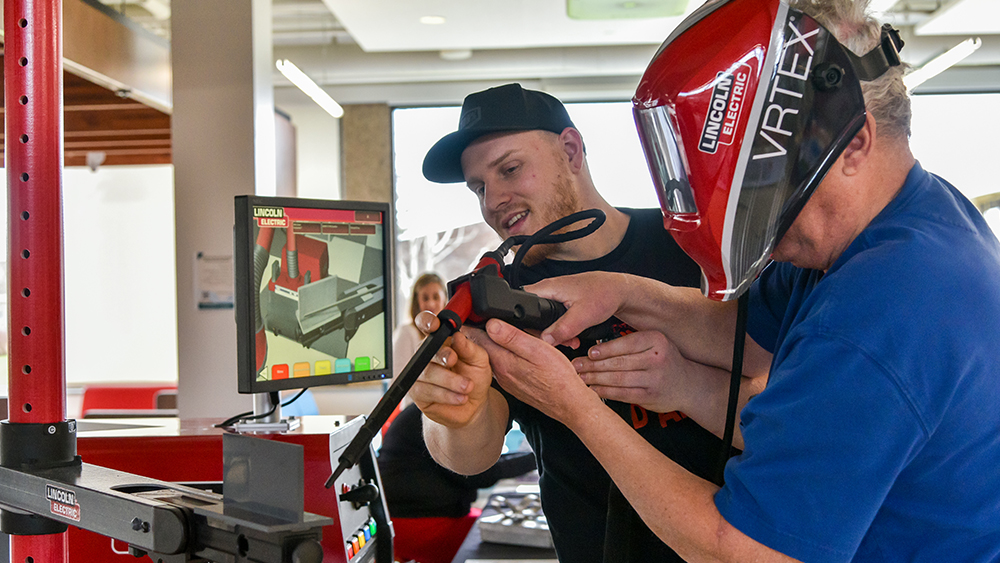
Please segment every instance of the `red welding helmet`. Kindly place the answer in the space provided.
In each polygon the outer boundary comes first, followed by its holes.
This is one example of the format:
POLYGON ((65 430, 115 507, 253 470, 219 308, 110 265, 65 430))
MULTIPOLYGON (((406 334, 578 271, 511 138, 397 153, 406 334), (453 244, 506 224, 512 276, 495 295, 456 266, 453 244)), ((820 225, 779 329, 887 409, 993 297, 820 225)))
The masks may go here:
POLYGON ((859 80, 872 80, 899 62, 898 49, 903 45, 894 29, 884 25, 881 44, 863 57, 855 56, 813 19, 780 0, 710 0, 681 23, 655 55, 640 82, 633 101, 637 127, 664 214, 664 222, 682 248, 702 267, 704 293, 713 300, 732 300, 744 292, 768 262, 772 252, 826 172, 863 125, 866 113, 859 80))

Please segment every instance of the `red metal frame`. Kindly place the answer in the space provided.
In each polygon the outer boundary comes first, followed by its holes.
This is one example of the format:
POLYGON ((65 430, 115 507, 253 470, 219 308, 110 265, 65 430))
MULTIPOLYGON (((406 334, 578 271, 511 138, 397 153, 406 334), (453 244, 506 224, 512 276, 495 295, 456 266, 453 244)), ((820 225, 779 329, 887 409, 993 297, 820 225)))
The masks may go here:
MULTIPOLYGON (((62 0, 5 0, 4 5, 4 26, 5 128, 9 214, 8 219, 8 280, 10 324, 8 367, 9 371, 9 419, 11 423, 51 423, 65 420, 65 389, 61 202, 63 149, 62 14, 62 0)), ((11 537, 11 557, 13 561, 67 561, 67 534, 11 537)))
POLYGON ((4 59, 6 139, 9 215, 9 300, 11 335, 9 362, 9 418, 12 423, 62 422, 65 418, 65 400, 61 197, 62 185, 63 117, 61 45, 61 0, 16 0, 5 2, 5 55, 4 59))

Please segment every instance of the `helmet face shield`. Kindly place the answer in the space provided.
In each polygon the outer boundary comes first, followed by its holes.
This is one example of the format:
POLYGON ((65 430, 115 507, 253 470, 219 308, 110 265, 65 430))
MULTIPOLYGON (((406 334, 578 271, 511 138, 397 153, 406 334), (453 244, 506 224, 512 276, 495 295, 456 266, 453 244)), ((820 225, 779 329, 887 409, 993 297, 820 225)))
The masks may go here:
POLYGON ((680 138, 667 106, 655 107, 635 110, 634 114, 651 173, 655 180, 655 185, 662 208, 678 221, 682 221, 686 217, 697 222, 697 206, 689 183, 680 145, 680 138))
POLYGON ((705 295, 717 300, 731 300, 744 291, 769 261, 771 253, 827 171, 865 121, 864 100, 848 54, 835 38, 812 18, 787 6, 782 0, 721 0, 708 2, 688 18, 662 46, 640 82, 633 102, 637 127, 664 213, 664 222, 682 248, 702 267, 705 295))

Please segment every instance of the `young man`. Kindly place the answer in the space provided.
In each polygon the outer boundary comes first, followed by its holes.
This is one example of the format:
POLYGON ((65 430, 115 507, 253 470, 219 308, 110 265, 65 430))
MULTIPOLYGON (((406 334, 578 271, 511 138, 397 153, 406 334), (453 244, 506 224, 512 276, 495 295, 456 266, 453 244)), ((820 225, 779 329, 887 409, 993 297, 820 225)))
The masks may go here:
MULTIPOLYGON (((663 227, 660 210, 615 209, 598 193, 588 170, 583 140, 561 103, 552 96, 511 84, 468 95, 464 102, 458 131, 441 139, 426 155, 423 170, 427 179, 437 182, 464 182, 479 199, 484 220, 503 238, 532 234, 553 221, 585 209, 601 209, 608 218, 596 233, 575 241, 532 248, 520 276, 526 284, 550 277, 588 271, 626 272, 679 286, 698 287, 700 276, 697 266, 685 256, 663 227)), ((603 559, 610 478, 584 446, 565 426, 491 385, 486 354, 462 335, 455 335, 456 349, 477 354, 481 377, 468 379, 439 365, 431 365, 411 391, 411 396, 425 414, 424 433, 427 446, 439 463, 459 473, 471 475, 487 469, 498 459, 511 420, 517 421, 537 456, 542 504, 560 560, 575 563, 598 562, 603 559)), ((655 413, 636 406, 622 405, 635 435, 697 474, 708 477, 721 448, 721 441, 680 412, 655 413)), ((672 561, 677 556, 638 522, 630 542, 635 561, 672 561)), ((622 339, 643 341, 644 334, 632 334, 622 339)), ((439 356, 454 356, 447 348, 439 356)))
MULTIPOLYGON (((847 0, 804 0, 788 5, 777 0, 730 0, 706 4, 660 51, 670 60, 672 50, 718 38, 717 29, 731 29, 729 42, 715 42, 713 53, 724 53, 753 34, 777 38, 759 58, 779 71, 759 73, 780 88, 746 86, 770 103, 786 103, 772 114, 735 111, 753 144, 744 180, 723 187, 751 192, 767 182, 783 185, 799 171, 809 172, 789 195, 775 195, 777 214, 733 231, 733 248, 755 244, 749 233, 772 233, 774 246, 758 247, 776 260, 757 277, 752 267, 723 283, 719 294, 751 282, 746 372, 769 370, 769 384, 742 412, 743 453, 729 462, 723 488, 695 477, 636 438, 585 384, 631 386, 636 378, 619 370, 649 365, 613 341, 596 347, 598 361, 578 360, 582 376, 546 342, 561 342, 612 313, 637 328, 663 332, 679 350, 666 369, 649 369, 672 386, 647 385, 644 401, 665 408, 686 408, 694 381, 676 377, 694 364, 729 365, 737 303, 708 301, 692 291, 620 274, 587 274, 542 282, 527 289, 570 305, 567 313, 537 339, 493 319, 484 340, 497 380, 505 389, 565 424, 588 446, 655 533, 690 561, 997 561, 1000 557, 1000 409, 1000 368, 995 356, 1000 310, 1000 245, 975 207, 947 182, 922 170, 908 149, 909 105, 900 67, 892 65, 893 36, 863 13, 866 3, 847 0), (751 174, 754 156, 780 154, 759 176, 751 174), (800 164, 816 157, 818 166, 783 166, 794 158, 800 164), (845 117, 844 128, 815 127, 845 117), (853 58, 839 48, 841 43, 856 52, 853 58)), ((698 187, 712 183, 701 163, 710 158, 682 127, 675 133, 692 174, 663 185, 693 193, 696 207, 671 203, 672 210, 709 221, 710 203, 698 187)), ((663 94, 641 109, 655 113, 664 99, 680 124, 694 115, 670 92, 681 75, 657 75, 676 65, 643 81, 663 94)), ((723 83, 743 67, 721 58, 704 69, 723 83)), ((457 365, 471 377, 480 359, 456 339, 457 365)), ((703 269, 711 269, 726 240, 708 252, 691 247, 703 269)), ((727 151, 709 138, 705 149, 727 151)), ((668 156, 647 146, 647 157, 668 156)), ((684 73, 701 71, 690 59, 684 73)), ((765 199, 780 191, 755 192, 765 199)))

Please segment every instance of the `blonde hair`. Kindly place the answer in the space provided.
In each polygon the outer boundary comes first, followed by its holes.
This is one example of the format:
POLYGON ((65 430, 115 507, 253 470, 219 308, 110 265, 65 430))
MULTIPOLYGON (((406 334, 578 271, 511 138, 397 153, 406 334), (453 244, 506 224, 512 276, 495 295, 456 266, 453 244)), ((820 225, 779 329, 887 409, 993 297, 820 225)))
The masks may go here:
POLYGON ((415 318, 421 311, 419 306, 418 293, 425 287, 432 284, 439 284, 443 290, 447 291, 447 287, 440 276, 434 273, 429 272, 421 275, 417 278, 413 285, 410 296, 410 311, 411 323, 414 322, 415 318))
MULTIPOLYGON (((840 43, 857 55, 862 56, 878 45, 881 40, 881 24, 869 14, 869 0, 790 0, 789 5, 793 8, 809 15, 835 35, 840 43)), ((910 99, 902 78, 910 66, 904 63, 890 69, 877 79, 870 82, 861 81, 866 108, 875 118, 878 134, 893 138, 908 139, 910 135, 911 110, 910 99)))

